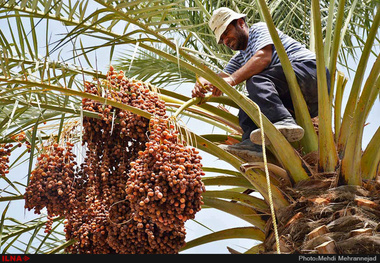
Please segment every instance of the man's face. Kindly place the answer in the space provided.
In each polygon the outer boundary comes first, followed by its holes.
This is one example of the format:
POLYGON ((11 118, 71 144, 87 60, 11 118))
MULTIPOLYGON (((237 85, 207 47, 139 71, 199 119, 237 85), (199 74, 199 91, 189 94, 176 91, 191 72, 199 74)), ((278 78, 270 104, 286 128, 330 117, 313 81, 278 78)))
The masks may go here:
POLYGON ((224 45, 228 47, 233 50, 245 50, 247 46, 248 40, 248 33, 244 28, 245 23, 239 19, 236 24, 236 26, 232 23, 229 24, 224 32, 221 36, 221 39, 224 45))

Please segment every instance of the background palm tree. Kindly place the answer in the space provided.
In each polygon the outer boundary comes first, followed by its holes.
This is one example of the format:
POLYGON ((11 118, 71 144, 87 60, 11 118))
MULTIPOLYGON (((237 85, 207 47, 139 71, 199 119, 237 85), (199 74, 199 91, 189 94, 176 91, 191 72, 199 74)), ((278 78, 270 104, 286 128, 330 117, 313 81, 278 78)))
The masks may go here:
MULTIPOLYGON (((3 175, 0 202, 23 199, 24 187, 28 184, 35 158, 50 137, 59 138, 69 120, 96 116, 81 109, 81 98, 91 98, 82 88, 85 80, 106 78, 97 68, 100 51, 107 50, 112 61, 130 77, 134 77, 150 82, 158 87, 160 97, 175 116, 188 116, 221 129, 223 134, 198 135, 195 130, 187 132, 195 145, 200 149, 230 164, 232 168, 222 169, 204 166, 208 176, 203 180, 206 186, 225 185, 231 187, 203 193, 205 206, 213 207, 237 216, 250 223, 251 227, 227 229, 190 241, 184 249, 219 239, 243 237, 263 242, 247 251, 253 253, 260 251, 310 252, 376 253, 379 246, 378 220, 379 194, 378 175, 380 134, 379 127, 363 153, 361 148, 365 121, 379 93, 379 59, 374 48, 379 42, 377 34, 380 21, 379 8, 374 1, 269 1, 219 1, 105 1, 17 1, 1 2, 0 19, 1 67, 0 84, 0 143, 18 142, 27 143, 27 148, 11 148, 13 154, 17 153, 17 158, 10 164, 11 170, 23 163, 28 163, 27 177, 14 181, 11 176, 3 175), (220 6, 227 6, 247 15, 249 24, 262 20, 266 20, 283 66, 290 62, 281 53, 281 44, 276 38, 274 25, 316 52, 319 73, 327 66, 331 70, 334 87, 330 95, 323 94, 323 78, 320 82, 319 137, 315 131, 306 110, 291 68, 284 66, 295 103, 297 120, 307 131, 300 145, 290 145, 264 116, 260 119, 260 113, 255 104, 215 75, 232 56, 232 52, 217 43, 207 24, 211 11, 220 6), (273 162, 266 173, 264 163, 249 164, 218 148, 216 144, 239 140, 241 133, 236 116, 214 104, 231 106, 230 112, 239 107, 247 111, 252 119, 263 128, 272 145, 269 149, 273 162), (192 99, 165 87, 171 84, 194 83, 197 75, 204 77, 219 87, 227 96, 203 101, 192 99), (342 94, 347 81, 341 73, 336 71, 338 62, 354 74, 348 102, 341 119, 342 94), (353 47, 357 43, 360 48, 360 57, 357 69, 350 69, 349 58, 358 56, 353 47), (56 23, 64 23, 66 31, 58 35, 50 33, 56 23), (255 190, 265 201, 247 194, 246 189, 255 190), (377 58, 373 65, 366 65, 372 52, 377 58), (358 251, 355 245, 361 241, 368 245, 358 251), (272 227, 273 220, 274 208, 279 227, 272 227), (371 69, 366 80, 363 73, 367 67, 371 69), (127 47, 124 56, 116 52, 127 47)), ((72 244, 73 240, 65 241, 59 226, 63 219, 55 217, 53 231, 46 235, 40 232, 47 219, 43 217, 22 223, 7 215, 8 210, 17 202, 13 201, 5 206, 0 223, 2 253, 15 246, 25 252, 57 252, 72 244), (28 241, 21 245, 16 242, 25 231, 32 233, 28 241)), ((115 102, 113 106, 141 114, 137 109, 115 102)), ((100 96, 97 101, 106 103, 100 96)))

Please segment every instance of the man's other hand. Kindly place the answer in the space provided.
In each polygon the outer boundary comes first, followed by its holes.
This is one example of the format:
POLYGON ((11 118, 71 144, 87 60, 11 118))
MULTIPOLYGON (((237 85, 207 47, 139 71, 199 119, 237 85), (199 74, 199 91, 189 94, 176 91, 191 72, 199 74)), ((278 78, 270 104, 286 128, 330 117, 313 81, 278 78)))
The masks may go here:
POLYGON ((198 77, 193 90, 192 91, 192 97, 205 97, 205 95, 207 92, 212 90, 212 84, 208 81, 202 77, 198 77))
POLYGON ((193 90, 192 91, 192 97, 205 97, 205 94, 210 91, 211 91, 213 96, 221 96, 222 94, 222 92, 208 81, 202 77, 199 77, 196 82, 193 90))
POLYGON ((213 85, 212 94, 213 96, 218 97, 222 95, 223 93, 223 92, 219 90, 219 89, 214 86, 213 85))

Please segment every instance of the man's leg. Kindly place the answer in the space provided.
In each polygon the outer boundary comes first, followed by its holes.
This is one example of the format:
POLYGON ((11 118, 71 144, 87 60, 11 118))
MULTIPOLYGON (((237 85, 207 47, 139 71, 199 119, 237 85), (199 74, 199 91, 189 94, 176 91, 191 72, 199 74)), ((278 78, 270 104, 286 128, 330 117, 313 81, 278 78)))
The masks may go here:
MULTIPOLYGON (((259 74, 252 77, 248 80, 246 85, 249 95, 248 97, 254 101, 258 105, 263 113, 289 141, 296 141, 302 138, 304 133, 303 129, 296 124, 291 114, 285 106, 279 93, 288 91, 288 85, 281 66, 280 64, 266 70, 259 74)), ((243 139, 249 135, 251 141, 257 144, 261 144, 261 134, 256 125, 252 125, 253 122, 245 115, 240 112, 239 117, 240 123, 244 132, 243 139), (250 124, 250 129, 246 129, 250 124)), ((269 139, 265 141, 269 144, 269 139)))
POLYGON ((258 128, 257 126, 245 112, 241 109, 240 108, 238 115, 239 120, 239 124, 243 131, 242 140, 243 141, 250 138, 250 133, 254 130, 258 128))
MULTIPOLYGON (((300 61, 292 62, 293 69, 296 75, 299 86, 302 92, 308 108, 311 118, 318 116, 318 96, 317 75, 316 64, 315 60, 309 60, 305 61, 300 61)), ((284 105, 294 117, 294 107, 291 98, 289 90, 283 90, 285 91, 280 93, 280 97, 284 104, 284 105)), ((330 90, 330 75, 328 70, 326 68, 326 76, 328 88, 328 93, 330 90)))
MULTIPOLYGON (((293 62, 292 65, 296 74, 298 83, 305 99, 311 118, 318 116, 318 90, 317 77, 316 60, 308 60, 304 61, 293 62)), ((330 75, 328 70, 326 67, 326 74, 328 93, 330 92, 330 75)), ((293 107, 293 105, 290 106, 293 107)))
MULTIPOLYGON (((318 116, 318 92, 317 79, 316 60, 308 60, 306 61, 300 61, 292 62, 292 66, 294 70, 300 88, 307 104, 310 115, 312 118, 318 116)), ((280 64, 276 65, 266 72, 267 77, 273 82, 284 107, 294 116, 294 109, 286 79, 280 64)), ((284 135, 290 141, 295 141, 302 138, 303 134, 299 133, 300 131, 289 126, 289 120, 295 124, 294 120, 287 118, 281 121, 274 122, 274 124, 284 135), (285 127, 282 125, 285 124, 285 127)), ((259 141, 260 135, 257 130, 251 136, 251 141, 259 141)), ((326 68, 326 75, 328 91, 330 91, 330 75, 328 70, 326 68)))
MULTIPOLYGON (((285 107, 279 96, 279 94, 275 87, 275 85, 271 78, 270 74, 273 74, 273 71, 267 70, 262 73, 252 77, 246 81, 246 86, 248 93, 248 97, 257 104, 264 115, 273 123, 291 116, 289 112, 285 107)), ((244 111, 240 110, 239 113, 239 123, 244 132, 242 139, 249 138, 251 132, 257 129, 256 125, 244 111)), ((282 85, 287 85, 287 83, 282 81, 282 85)), ((281 78, 276 81, 281 83, 281 78)))
MULTIPOLYGON (((290 141, 301 139, 303 135, 303 129, 297 125, 292 117, 294 110, 288 86, 281 64, 279 64, 249 79, 246 84, 249 93, 249 97, 259 105, 263 113, 285 136, 290 141)), ((311 117, 318 116, 318 98, 316 76, 316 64, 314 60, 309 61, 295 62, 292 63, 298 82, 307 104, 311 117)), ((243 130, 242 143, 230 146, 225 146, 227 150, 231 150, 239 152, 244 148, 251 153, 255 152, 259 153, 260 149, 254 144, 248 144, 252 133, 256 137, 253 141, 257 143, 261 143, 261 135, 259 130, 256 125, 244 111, 239 110, 239 124, 243 130)), ((327 76, 328 88, 330 91, 330 76, 327 70, 327 76)))
MULTIPOLYGON (((249 94, 248 97, 259 105, 264 115, 269 116, 270 121, 279 120, 286 117, 291 117, 291 114, 283 106, 277 92, 272 83, 266 76, 260 74, 252 77, 245 83, 249 94)), ((243 131, 242 142, 234 145, 220 145, 221 148, 247 161, 253 162, 254 161, 262 161, 262 151, 261 146, 251 142, 250 137, 251 132, 257 128, 256 124, 251 119, 244 111, 240 109, 238 114, 239 118, 239 124, 243 131)))

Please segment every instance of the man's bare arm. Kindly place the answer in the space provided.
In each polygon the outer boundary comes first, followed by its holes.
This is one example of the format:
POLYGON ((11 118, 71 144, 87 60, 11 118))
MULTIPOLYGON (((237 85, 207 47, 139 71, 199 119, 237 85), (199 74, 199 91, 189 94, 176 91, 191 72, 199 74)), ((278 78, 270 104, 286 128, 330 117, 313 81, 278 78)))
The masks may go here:
MULTIPOLYGON (((236 71, 231 75, 226 74, 228 73, 221 72, 217 74, 224 79, 229 85, 234 86, 248 79, 254 75, 259 73, 263 71, 267 67, 271 61, 272 55, 272 45, 268 45, 263 48, 255 53, 252 57, 246 64, 236 71)), ((223 94, 220 90, 205 79, 199 76, 199 80, 196 83, 194 88, 192 92, 192 97, 204 97, 208 91, 212 91, 214 96, 219 96, 223 94)))
POLYGON ((256 52, 250 59, 246 64, 229 76, 224 73, 227 76, 223 77, 227 83, 229 83, 232 87, 248 79, 254 75, 258 74, 264 70, 271 62, 273 50, 272 49, 272 45, 267 45, 262 49, 256 52))

